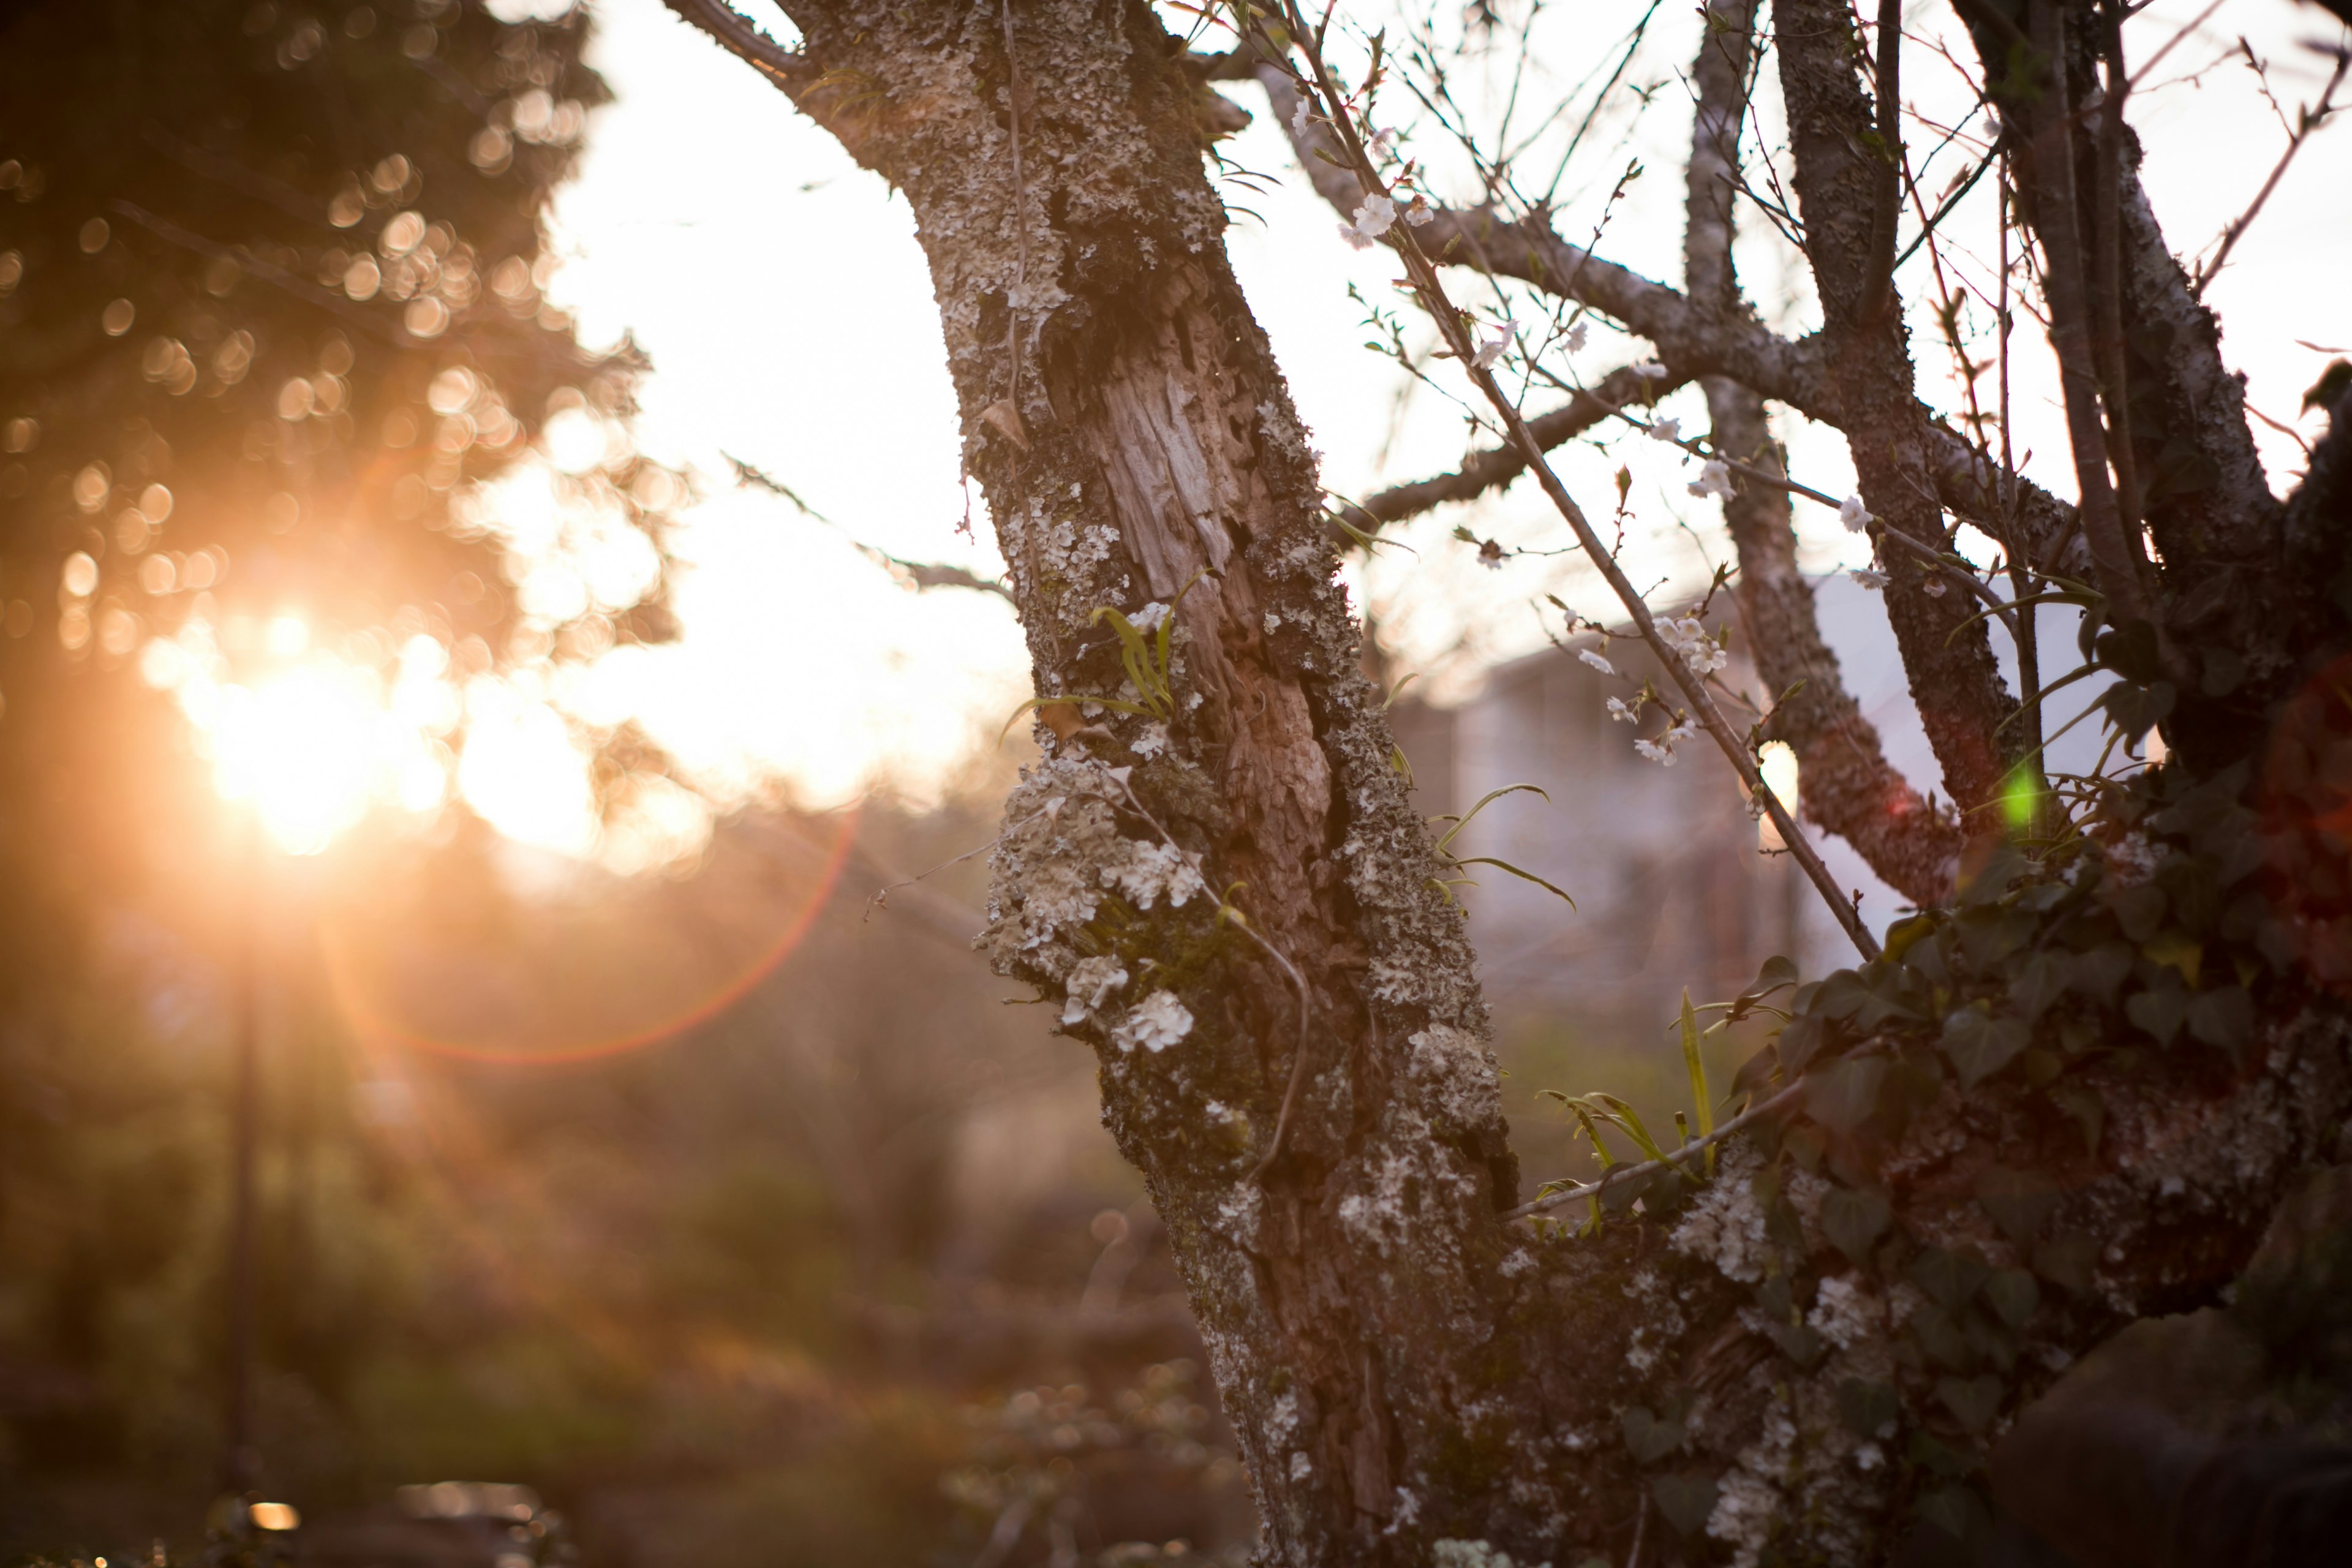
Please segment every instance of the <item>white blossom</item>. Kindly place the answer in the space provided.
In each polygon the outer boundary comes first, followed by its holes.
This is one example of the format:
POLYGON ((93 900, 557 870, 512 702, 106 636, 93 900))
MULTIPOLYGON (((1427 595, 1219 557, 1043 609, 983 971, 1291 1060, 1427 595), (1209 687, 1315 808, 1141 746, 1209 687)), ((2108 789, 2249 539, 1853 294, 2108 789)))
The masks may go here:
POLYGON ((1630 704, 1621 698, 1612 696, 1607 701, 1607 710, 1612 720, 1632 722, 1639 721, 1641 701, 1638 698, 1630 704))
POLYGON ((1646 429, 1652 439, 1665 443, 1676 443, 1680 440, 1679 423, 1677 418, 1654 418, 1646 429))
POLYGON ((1417 227, 1425 225, 1433 219, 1434 213, 1425 196, 1416 193, 1403 215, 1408 225, 1417 227))
POLYGON ((1849 531, 1859 533, 1864 531, 1875 520, 1874 515, 1866 510, 1859 495, 1850 495, 1841 505, 1839 510, 1840 521, 1849 531))
POLYGON ((1291 120, 1291 124, 1295 136, 1303 141, 1308 136, 1311 116, 1311 100, 1302 94, 1297 101, 1291 120))
POLYGON ((1480 344, 1473 357, 1473 363, 1479 369, 1489 369, 1497 362, 1509 346, 1521 325, 1516 319, 1508 319, 1489 329, 1493 335, 1480 344))
POLYGON ((1366 148, 1369 157, 1376 163, 1391 156, 1397 133, 1393 127, 1381 130, 1369 139, 1366 148))
POLYGON ((1194 1018, 1172 992, 1162 990, 1152 994, 1130 1010, 1126 1018, 1112 1032, 1112 1041, 1123 1050, 1131 1051, 1138 1044, 1155 1054, 1184 1039, 1193 1026, 1194 1018))
POLYGON ((1642 756, 1663 766, 1671 767, 1675 760, 1673 749, 1670 745, 1637 738, 1634 743, 1635 751, 1642 756))
POLYGON ((1387 195, 1376 193, 1368 196, 1355 211, 1352 223, 1339 225, 1339 232, 1354 249, 1370 249, 1393 224, 1396 214, 1393 201, 1387 195))
POLYGON ((1731 471, 1727 463, 1717 458, 1709 458, 1704 465, 1699 479, 1687 486, 1690 495, 1702 498, 1712 496, 1727 500, 1731 499, 1734 493, 1731 479, 1731 471))
POLYGON ((1567 349, 1570 353, 1581 352, 1586 344, 1589 333, 1587 324, 1580 320, 1571 326, 1566 335, 1565 343, 1567 349))
POLYGON ((1946 595, 1948 585, 1942 576, 1929 577, 1922 585, 1923 592, 1931 597, 1940 598, 1946 595))
POLYGON ((1609 659, 1598 651, 1591 648, 1578 649, 1578 657, 1585 664, 1605 675, 1615 675, 1616 671, 1609 659))
POLYGON ((1859 585, 1869 591, 1879 591, 1885 587, 1889 580, 1885 574, 1870 568, 1851 569, 1848 575, 1859 585))
POLYGON ((1664 364, 1654 360, 1649 360, 1637 363, 1629 368, 1637 378, 1643 380, 1658 381, 1666 379, 1670 374, 1664 364))
POLYGON ((1658 623, 1660 636, 1683 659, 1692 673, 1704 676, 1725 667, 1728 661, 1727 650, 1710 636, 1696 615, 1677 618, 1668 618, 1658 623))
POLYGON ((1479 564, 1490 570, 1499 571, 1500 567, 1507 557, 1506 552, 1496 541, 1489 539, 1482 542, 1477 558, 1479 564))

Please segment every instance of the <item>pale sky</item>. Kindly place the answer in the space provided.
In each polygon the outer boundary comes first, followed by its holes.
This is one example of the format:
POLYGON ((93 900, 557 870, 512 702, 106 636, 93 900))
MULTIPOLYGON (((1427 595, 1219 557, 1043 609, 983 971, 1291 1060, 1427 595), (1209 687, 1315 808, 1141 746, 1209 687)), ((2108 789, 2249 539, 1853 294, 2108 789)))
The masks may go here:
MULTIPOLYGON (((709 493, 677 536, 677 645, 618 650, 555 697, 596 723, 633 717, 721 798, 768 787, 808 806, 834 805, 877 787, 925 801, 950 786, 1027 692, 1027 658, 1008 606, 992 595, 904 592, 853 549, 845 532, 898 554, 998 571, 982 501, 960 482, 958 432, 929 286, 908 208, 757 76, 650 0, 596 0, 593 59, 618 97, 593 118, 579 177, 556 204, 557 299, 576 311, 592 343, 632 332, 653 359, 636 432, 646 450, 700 473, 709 493), (725 453, 776 474, 845 531, 809 520, 776 498, 729 489, 725 453)), ((1425 388, 1399 410, 1401 371, 1370 353, 1349 283, 1389 304, 1387 252, 1352 253, 1300 176, 1254 88, 1232 91, 1258 122, 1224 147, 1234 163, 1281 177, 1228 239, 1253 306, 1269 330, 1334 490, 1356 494, 1451 467, 1463 447, 1460 414, 1425 388)), ((2148 149, 2148 184, 2176 248, 2203 247, 2245 204, 2285 141, 2244 65, 2213 64, 2243 34, 2273 60, 2273 89, 2289 107, 2314 95, 2325 71, 2294 40, 2341 36, 2323 12, 2285 0, 2231 0, 2152 73, 2131 114, 2148 149)), ((1594 618, 1621 619, 1574 565, 1527 557, 1486 573, 1445 536, 1457 521, 1515 547, 1552 548, 1560 531, 1534 491, 1516 489, 1475 511, 1425 520, 1351 585, 1376 604, 1402 668, 1427 669, 1439 691, 1468 690, 1484 665, 1543 646, 1533 600, 1552 590, 1594 618)), ((2285 424, 2329 355, 2352 340, 2343 258, 2352 251, 2352 140, 2338 127, 2309 145, 2211 292, 2254 405, 2285 424)), ((1662 12, 1632 79, 1658 86, 1655 108, 1638 125, 1603 125, 1561 195, 1560 231, 1581 239, 1615 171, 1636 153, 1651 166, 1614 215, 1601 251, 1664 279, 1677 279, 1687 97, 1679 77, 1696 24, 1662 12)), ((1686 495, 1696 465, 1630 431, 1605 452, 1580 445, 1561 457, 1562 476, 1598 514, 1619 462, 1636 474, 1628 561, 1638 581, 1688 584, 1727 551, 1714 504, 1686 495)), ((2017 335, 2016 427, 2032 472, 2070 494, 2063 441, 2033 324, 2017 335)), ((1537 47, 1558 79, 1578 79, 1642 12, 1629 0, 1597 0, 1558 16, 1537 47)), ((1774 324, 1801 331, 1810 309, 1787 248, 1748 216, 1740 260, 1751 291, 1774 324)), ((1852 483, 1839 437, 1789 428, 1797 476, 1840 496, 1852 483)), ((1864 547, 1823 510, 1800 501, 1800 528, 1816 570, 1864 563, 1864 547)), ((1905 95, 1933 112, 1951 108, 1956 81, 1912 49, 1905 95)), ((2202 6, 2162 0, 2130 26, 2142 58, 2202 6)), ((1928 400, 1949 407, 1952 388, 1924 312, 1913 331, 1928 400)), ((1645 349, 1599 330, 1574 366, 1592 380, 1645 349)), ((1952 222, 1960 245, 1992 237, 1989 180, 1952 222)), ((2261 432, 2275 479, 2301 458, 2288 437, 2261 432)), ((576 830, 534 832, 517 801, 502 824, 548 843, 578 842, 576 830)), ((1662 410, 1703 431, 1704 405, 1689 391, 1662 410)), ((1947 26, 1948 12, 1926 2, 1913 7, 1914 32, 1947 26)), ((1410 143, 1444 175, 1444 151, 1423 132, 1410 143)), ((1916 294, 1927 285, 1924 255, 1905 274, 1916 294)))

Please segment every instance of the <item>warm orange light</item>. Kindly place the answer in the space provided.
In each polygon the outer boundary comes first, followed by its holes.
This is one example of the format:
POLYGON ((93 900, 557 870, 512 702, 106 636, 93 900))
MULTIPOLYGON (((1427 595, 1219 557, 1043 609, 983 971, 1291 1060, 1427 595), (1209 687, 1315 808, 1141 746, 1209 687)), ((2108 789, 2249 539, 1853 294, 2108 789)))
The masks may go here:
POLYGON ((380 753, 380 709, 370 681, 359 672, 325 662, 299 668, 249 688, 233 685, 220 689, 217 712, 210 730, 218 788, 230 800, 250 800, 265 826, 283 848, 297 855, 318 854, 364 814, 373 794, 380 753))

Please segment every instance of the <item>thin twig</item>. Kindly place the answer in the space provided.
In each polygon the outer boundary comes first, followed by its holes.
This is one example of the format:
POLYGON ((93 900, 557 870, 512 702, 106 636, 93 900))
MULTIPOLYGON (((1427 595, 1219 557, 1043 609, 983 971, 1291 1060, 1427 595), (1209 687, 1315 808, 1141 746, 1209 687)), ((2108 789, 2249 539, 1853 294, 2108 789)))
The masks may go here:
POLYGON ((2315 110, 2306 109, 2300 111, 2298 125, 2288 144, 2246 211, 2228 226, 2216 255, 2201 268, 2189 287, 2192 298, 2199 298, 2222 268, 2234 246, 2263 208, 2309 136, 2336 110, 2331 100, 2352 66, 2352 47, 2336 50, 2336 66, 2315 110))
POLYGON ((1690 1171, 1684 1160, 1719 1143, 1769 1114, 1794 1104, 1808 1086, 1802 1079, 1767 1100, 1755 1104, 1706 1135, 1685 1143, 1664 1158, 1612 1166, 1602 1176, 1592 1182, 1559 1189, 1507 1212, 1502 1217, 1507 1221, 1528 1218, 1588 1198, 1596 1198, 1614 1185, 1671 1167, 1690 1171))
MULTIPOLYGON (((1628 611, 1654 656, 1672 679, 1751 795, 1761 800, 1775 826, 1847 934, 1865 958, 1876 957, 1879 948, 1804 833, 1764 778, 1756 763, 1685 659, 1661 636, 1642 594, 1624 574, 1556 474, 1526 421, 1488 371, 1479 365, 1461 312, 1448 299, 1436 270, 1407 226, 1393 231, 1395 246, 1426 309, 1470 378, 1507 426, 1549 498, 1628 611)), ((1309 30, 1294 0, 1286 0, 1286 15, 1354 173, 1367 192, 1385 192, 1309 30)))

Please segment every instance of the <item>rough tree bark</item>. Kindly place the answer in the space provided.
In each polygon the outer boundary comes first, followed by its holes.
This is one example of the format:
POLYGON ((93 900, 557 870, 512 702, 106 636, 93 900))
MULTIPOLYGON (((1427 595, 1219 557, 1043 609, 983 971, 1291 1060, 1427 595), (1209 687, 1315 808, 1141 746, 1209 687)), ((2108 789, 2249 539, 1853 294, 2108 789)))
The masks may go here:
MULTIPOLYGON (((1045 752, 1008 801, 984 948, 1056 1004, 1064 1028, 1097 1052, 1106 1120, 1165 1220, 1265 1521, 1266 1561, 1291 1565, 1523 1564, 1715 1560, 1885 1562, 1915 1529, 1945 1454, 1971 1465, 2056 1367, 2137 1313, 2208 1294, 2236 1268, 2297 1167, 2330 1144, 2352 1100, 2344 1024, 2332 1002, 2280 994, 2233 1061, 2093 1056, 2069 1078, 2099 1106, 2095 1150, 2039 1086, 2013 1074, 1970 1085, 1891 1049, 1907 1005, 1833 1014, 1843 1055, 1763 1137, 1727 1145, 1713 1183, 1585 1237, 1507 1215, 1521 1198, 1461 918, 1395 773, 1380 701, 1360 672, 1308 439, 1223 255, 1222 209, 1202 170, 1202 76, 1139 0, 784 0, 804 42, 792 54, 764 44, 713 0, 671 3, 756 64, 909 201, 930 268, 971 471, 984 485, 1034 659, 1045 752), (2020 1147, 2054 1151, 2048 1186, 2011 1203, 1999 1159, 2020 1147), (1994 1272, 2003 1280, 1990 1392, 1965 1376, 1994 1272), (1950 1363, 1919 1359, 1931 1321, 1962 1338, 1950 1363)), ((1430 250, 1577 292, 1653 338, 1677 376, 1734 376, 1751 392, 1847 422, 1871 509, 1923 541, 1994 490, 1981 459, 1919 410, 1898 330, 1856 320, 1870 182, 1854 134, 1869 124, 1847 12, 1817 0, 1783 0, 1779 22, 1802 198, 1832 325, 1820 342, 1783 342, 1739 312, 1727 275, 1686 298, 1575 253, 1540 226, 1442 213, 1430 250)), ((2015 760, 1993 727, 2009 708, 1985 646, 1913 577, 1896 620, 1939 753, 1964 800, 1989 795, 2015 760)), ((1986 904, 1925 945, 1960 972, 2013 911, 1986 904)), ((2045 561, 2074 548, 2072 512, 2045 497, 2030 508, 2045 561)), ((1848 980, 1864 988, 1927 984, 1898 954, 1848 980)), ((2298 526, 2313 561, 2341 553, 2323 512, 2298 526)), ((2339 511, 2345 459, 2331 447, 2325 464, 2339 511)), ((1759 620, 1781 589, 1759 571, 1759 620)))

